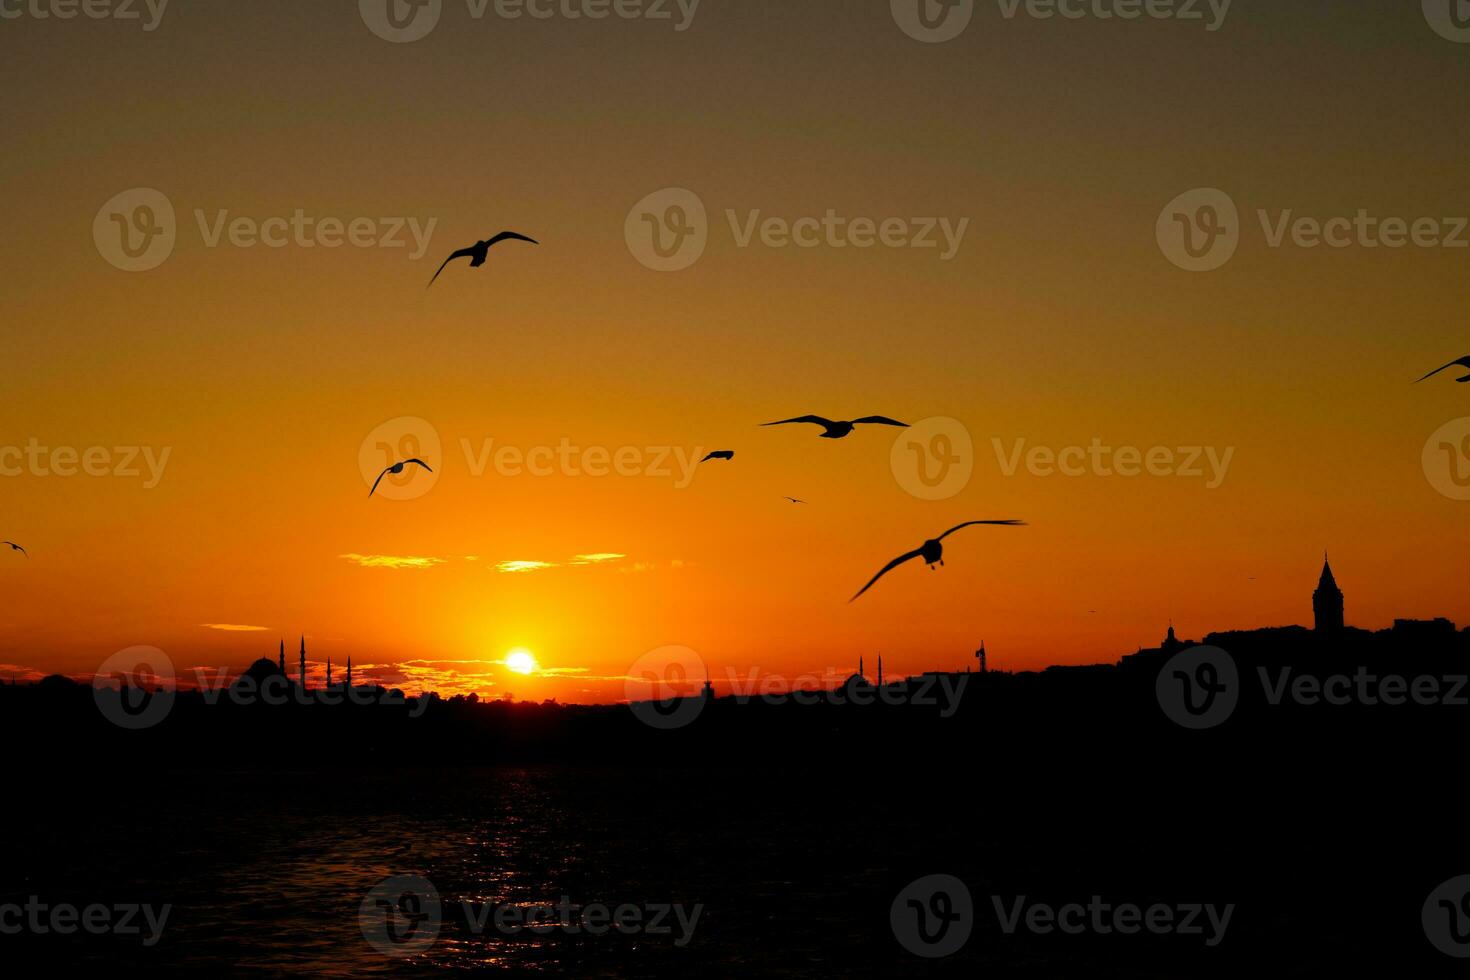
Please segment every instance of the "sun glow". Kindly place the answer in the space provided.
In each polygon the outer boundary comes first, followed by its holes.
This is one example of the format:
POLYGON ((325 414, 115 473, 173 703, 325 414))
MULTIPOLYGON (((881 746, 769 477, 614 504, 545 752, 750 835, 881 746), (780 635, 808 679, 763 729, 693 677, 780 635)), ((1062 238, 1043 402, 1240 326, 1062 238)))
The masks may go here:
POLYGON ((505 667, 513 672, 524 675, 529 675, 535 672, 539 666, 534 656, 530 651, 523 648, 517 648, 510 651, 506 656, 504 663, 505 667))

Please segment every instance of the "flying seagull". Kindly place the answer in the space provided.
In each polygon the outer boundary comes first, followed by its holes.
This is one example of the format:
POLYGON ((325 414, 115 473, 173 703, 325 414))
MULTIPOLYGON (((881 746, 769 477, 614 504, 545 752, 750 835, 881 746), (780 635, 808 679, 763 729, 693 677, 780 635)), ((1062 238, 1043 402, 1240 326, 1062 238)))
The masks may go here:
POLYGON ((804 500, 788 496, 783 498, 794 504, 805 504, 806 502, 804 500))
POLYGON ((29 557, 26 549, 19 545, 7 540, 1 543, 10 547, 14 551, 20 551, 25 557, 29 557))
POLYGON ((762 424, 768 426, 798 423, 812 423, 822 426, 825 430, 820 438, 837 439, 843 438, 853 432, 855 426, 861 424, 881 424, 900 427, 908 427, 908 424, 882 416, 870 416, 849 421, 835 421, 811 415, 762 424))
POLYGON ((410 459, 396 463, 384 469, 375 481, 370 492, 370 497, 374 494, 376 489, 382 478, 390 473, 396 475, 401 474, 407 465, 412 464, 416 464, 432 474, 433 470, 429 466, 421 460, 416 458, 410 458, 410 459))
MULTIPOLYGON (((1470 369, 1470 354, 1451 362, 1427 374, 1416 383, 1421 382, 1441 372, 1453 367, 1460 366, 1470 369)), ((1462 383, 1470 382, 1470 374, 1456 380, 1462 383)))
POLYGON ((536 240, 515 232, 504 231, 487 240, 480 241, 471 246, 457 250, 446 259, 429 284, 430 288, 448 264, 456 259, 467 257, 472 259, 470 266, 476 268, 486 264, 489 248, 505 240, 517 240, 539 245, 536 240))
POLYGON ((701 462, 712 460, 724 460, 728 461, 733 459, 734 451, 714 451, 709 453, 701 462))
POLYGON ((921 557, 931 569, 937 564, 943 566, 943 547, 941 542, 944 538, 965 527, 976 525, 1023 526, 1026 522, 1017 520, 991 520, 987 521, 969 521, 953 527, 936 538, 925 541, 923 545, 894 559, 878 572, 850 601, 854 601, 869 589, 882 577, 891 570, 912 559, 921 557))

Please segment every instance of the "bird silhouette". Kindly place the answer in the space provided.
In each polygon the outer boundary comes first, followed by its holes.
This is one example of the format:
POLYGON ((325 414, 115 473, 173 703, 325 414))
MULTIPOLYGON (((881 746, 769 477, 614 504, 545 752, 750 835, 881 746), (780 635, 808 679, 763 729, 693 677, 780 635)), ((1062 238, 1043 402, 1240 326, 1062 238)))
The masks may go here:
POLYGON ((29 557, 25 548, 13 542, 7 540, 0 543, 1 544, 9 546, 12 550, 21 552, 25 557, 29 557))
MULTIPOLYGON (((1441 372, 1453 367, 1459 366, 1470 369, 1470 355, 1466 356, 1450 362, 1442 367, 1430 372, 1416 382, 1416 384, 1436 375, 1441 372)), ((1456 379, 1459 383, 1470 382, 1470 375, 1465 375, 1467 376, 1456 379)))
POLYGON ((922 558, 932 570, 936 564, 943 566, 943 539, 963 528, 974 525, 1025 526, 1025 522, 1017 520, 989 520, 985 521, 969 521, 953 527, 936 538, 925 541, 921 546, 894 559, 881 569, 850 601, 854 601, 868 590, 881 578, 891 570, 915 558, 922 558))
POLYGON ((536 240, 515 232, 504 231, 491 238, 454 252, 444 261, 426 289, 432 286, 447 265, 456 259, 467 257, 472 259, 470 266, 476 268, 486 264, 489 249, 500 242, 508 240, 516 240, 538 245, 536 240))
POLYGON ((812 415, 761 424, 765 426, 782 425, 796 423, 810 423, 822 426, 825 430, 820 437, 830 439, 841 439, 853 432, 855 426, 861 424, 881 424, 900 427, 908 427, 908 424, 882 416, 870 416, 849 421, 835 421, 812 415))
POLYGON ((732 460, 734 455, 734 451, 715 451, 710 453, 700 461, 703 462, 713 460, 732 460))
POLYGON ((783 498, 794 504, 804 504, 807 502, 801 499, 787 496, 783 498))
POLYGON ((395 475, 401 474, 407 465, 416 464, 432 474, 433 470, 422 460, 415 458, 398 462, 384 469, 376 479, 370 492, 370 497, 374 494, 383 477, 391 473, 395 475))

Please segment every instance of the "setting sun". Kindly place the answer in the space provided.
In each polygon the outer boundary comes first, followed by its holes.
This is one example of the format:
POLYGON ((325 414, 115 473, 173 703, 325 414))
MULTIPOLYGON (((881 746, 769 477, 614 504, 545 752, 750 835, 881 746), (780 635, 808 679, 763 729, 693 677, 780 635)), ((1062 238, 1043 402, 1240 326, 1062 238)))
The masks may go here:
POLYGON ((539 666, 535 657, 531 652, 523 648, 516 648, 507 654, 504 664, 506 668, 518 674, 529 675, 535 672, 539 666))

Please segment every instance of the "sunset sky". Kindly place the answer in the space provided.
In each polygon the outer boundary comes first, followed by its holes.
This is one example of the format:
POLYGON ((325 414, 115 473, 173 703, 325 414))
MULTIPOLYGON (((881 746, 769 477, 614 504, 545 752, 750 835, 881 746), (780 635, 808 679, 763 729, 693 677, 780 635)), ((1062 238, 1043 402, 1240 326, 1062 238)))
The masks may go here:
POLYGON ((123 19, 0 19, 6 218, 0 447, 103 448, 140 447, 135 475, 60 475, 1 456, 0 535, 30 550, 0 554, 0 671, 89 675, 114 651, 140 643, 162 648, 178 667, 240 667, 305 634, 309 655, 397 685, 567 701, 617 701, 631 663, 666 644, 697 650, 723 691, 730 675, 841 676, 880 652, 892 674, 964 666, 982 639, 1001 670, 1110 660, 1160 639, 1171 616, 1182 634, 1311 621, 1310 595, 1327 548, 1353 625, 1382 629, 1398 616, 1467 620, 1467 503, 1437 491, 1421 457, 1432 432, 1470 413, 1470 386, 1417 377, 1470 349, 1462 306, 1470 247, 1272 247, 1256 213, 1445 220, 1468 214, 1460 79, 1470 51, 1429 27, 1419 3, 1237 2, 1217 30, 1178 20, 1041 19, 982 1, 965 33, 940 45, 911 39, 880 0, 705 0, 682 32, 674 20, 473 17, 463 0, 447 0, 436 30, 408 44, 375 37, 352 2, 170 3, 154 31, 123 19), (873 425, 833 442, 812 426, 759 427, 805 414, 959 420, 973 441, 973 479, 953 498, 920 500, 890 459, 901 430, 873 425), (738 238, 755 211, 765 217, 968 221, 955 256, 939 248, 778 247, 738 238), (1005 472, 1016 442, 1057 452, 1096 441, 1111 447, 1234 450, 1218 487, 1204 477, 1005 472), (425 255, 406 248, 208 245, 218 218, 292 218, 435 222, 425 255), (1201 186, 1226 191, 1241 212, 1239 251, 1215 272, 1186 273, 1163 255, 1154 228, 1170 200, 1201 186), (157 269, 123 272, 103 257, 92 228, 106 201, 138 187, 160 190, 177 212, 177 245, 157 269), (681 272, 646 269, 624 236, 630 208, 667 187, 693 191, 709 213, 705 254, 681 272), (493 451, 567 444, 650 465, 667 450, 669 476, 499 473, 493 451), (361 458, 421 418, 440 443, 427 493, 399 480, 369 500, 361 458), (848 600, 886 561, 965 519, 1024 518, 1028 528, 969 528, 947 540, 943 570, 909 563, 849 605, 848 600), (424 290, 445 255, 508 228, 542 243, 496 245, 484 269, 456 262, 424 290), (533 652, 544 673, 517 675, 500 663, 516 647, 533 652), (682 478, 679 460, 718 448, 737 452, 682 478))

